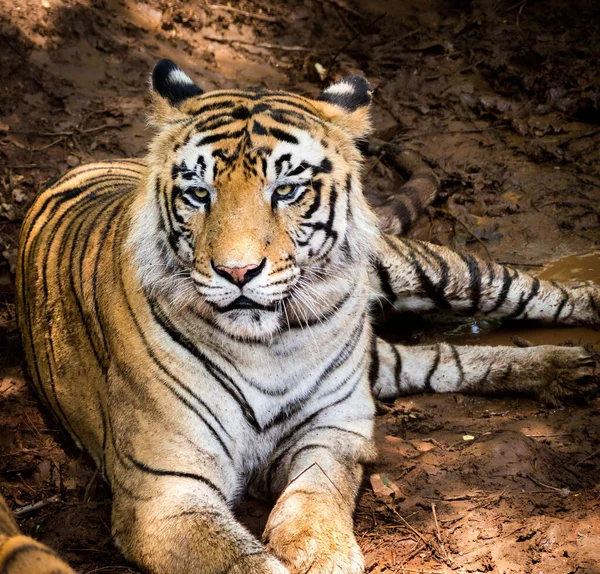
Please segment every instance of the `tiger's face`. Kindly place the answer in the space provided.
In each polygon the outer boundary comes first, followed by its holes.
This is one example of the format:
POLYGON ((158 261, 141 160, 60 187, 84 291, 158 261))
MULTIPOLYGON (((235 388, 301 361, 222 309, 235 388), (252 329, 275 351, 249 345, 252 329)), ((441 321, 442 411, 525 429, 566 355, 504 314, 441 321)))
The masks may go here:
MULTIPOLYGON (((317 101, 286 93, 252 89, 219 91, 204 94, 177 66, 163 59, 153 71, 156 109, 154 122, 159 131, 150 149, 149 201, 154 207, 153 217, 142 207, 137 227, 155 223, 162 246, 158 251, 164 261, 147 261, 163 270, 157 284, 170 286, 171 296, 191 307, 232 336, 256 339, 270 337, 291 322, 301 323, 315 317, 327 306, 327 295, 356 279, 352 275, 354 267, 364 265, 375 228, 373 217, 363 198, 359 180, 360 160, 355 141, 368 133, 369 86, 363 78, 351 77, 327 89, 317 101)), ((154 275, 148 273, 145 284, 152 283, 154 275)))

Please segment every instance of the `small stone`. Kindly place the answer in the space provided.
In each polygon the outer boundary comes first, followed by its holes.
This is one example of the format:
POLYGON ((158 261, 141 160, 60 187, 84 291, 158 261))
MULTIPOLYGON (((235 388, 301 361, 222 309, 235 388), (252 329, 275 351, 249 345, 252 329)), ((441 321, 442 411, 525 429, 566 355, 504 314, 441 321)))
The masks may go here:
POLYGON ((50 7, 50 2, 47 0, 41 0, 41 6, 46 9, 49 9, 50 7))
POLYGON ((69 167, 75 167, 79 165, 80 163, 80 159, 76 156, 72 155, 68 155, 66 161, 69 167))
POLYGON ((12 191, 12 195, 13 199, 16 203, 21 203, 27 199, 27 196, 22 189, 18 188, 17 188, 12 191))

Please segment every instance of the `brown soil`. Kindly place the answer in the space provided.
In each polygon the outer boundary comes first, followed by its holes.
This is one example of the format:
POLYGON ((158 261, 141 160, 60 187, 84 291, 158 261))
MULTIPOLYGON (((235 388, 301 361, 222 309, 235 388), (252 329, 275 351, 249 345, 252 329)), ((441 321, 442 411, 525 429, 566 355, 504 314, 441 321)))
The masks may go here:
MULTIPOLYGON (((43 183, 77 164, 95 159, 142 155, 149 136, 144 123, 148 102, 146 88, 149 71, 160 56, 175 60, 206 89, 261 84, 315 95, 322 86, 315 64, 334 78, 350 73, 364 73, 376 88, 374 110, 377 137, 416 148, 443 179, 443 195, 411 234, 486 256, 482 242, 495 259, 539 270, 550 260, 598 249, 600 182, 600 18, 595 1, 431 0, 367 0, 243 1, 233 4, 241 13, 206 2, 109 0, 0 0, 0 323, 0 488, 20 517, 21 529, 53 547, 82 572, 133 572, 110 543, 110 493, 89 462, 38 405, 24 380, 14 318, 13 277, 18 231, 24 213, 43 183), (29 513, 27 504, 46 502, 29 513)), ((383 408, 377 427, 380 461, 367 471, 356 514, 357 532, 370 572, 600 573, 600 400, 588 406, 549 410, 525 398, 480 398, 457 396, 417 396, 383 408), (396 494, 376 494, 368 477, 376 473, 396 494)), ((412 342, 451 337, 474 343, 506 343, 515 329, 482 323, 439 327, 424 321, 412 327, 412 342)), ((548 272, 556 277, 600 281, 600 257, 566 259, 548 272)), ((365 176, 369 193, 390 193, 400 184, 399 176, 378 158, 368 158, 365 176)), ((528 328, 524 335, 536 342, 557 342, 571 337, 598 344, 600 332, 528 328)), ((267 519, 268 507, 249 500, 239 514, 258 534, 267 519)))

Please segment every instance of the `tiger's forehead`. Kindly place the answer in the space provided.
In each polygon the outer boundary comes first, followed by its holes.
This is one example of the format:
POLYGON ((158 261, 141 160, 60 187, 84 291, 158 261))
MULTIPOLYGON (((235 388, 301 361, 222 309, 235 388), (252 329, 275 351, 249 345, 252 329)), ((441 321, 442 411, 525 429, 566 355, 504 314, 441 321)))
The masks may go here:
POLYGON ((230 171, 240 161, 250 173, 262 172, 269 180, 277 179, 304 163, 318 165, 323 161, 327 135, 327 125, 317 114, 317 110, 308 99, 283 92, 254 89, 240 90, 224 90, 195 97, 187 103, 184 110, 189 117, 184 129, 186 133, 177 154, 177 163, 181 169, 192 169, 199 164, 204 181, 213 181, 222 170, 230 171))
POLYGON ((247 88, 232 90, 219 90, 210 92, 191 98, 182 106, 182 110, 191 116, 198 118, 202 116, 212 116, 216 111, 224 115, 228 114, 235 119, 246 119, 258 114, 275 114, 285 112, 303 119, 321 122, 316 108, 309 99, 298 95, 282 91, 275 91, 262 88, 247 88))

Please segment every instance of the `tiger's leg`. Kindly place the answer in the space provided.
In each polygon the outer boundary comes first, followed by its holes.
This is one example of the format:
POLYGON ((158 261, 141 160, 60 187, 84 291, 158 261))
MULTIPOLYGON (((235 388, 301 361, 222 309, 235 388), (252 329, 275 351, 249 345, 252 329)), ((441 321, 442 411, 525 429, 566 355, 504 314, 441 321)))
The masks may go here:
POLYGON ((457 392, 475 394, 493 394, 505 392, 520 392, 532 394, 542 401, 554 405, 559 404, 564 400, 584 396, 597 388, 597 378, 594 371, 595 364, 588 352, 580 347, 539 346, 526 348, 508 347, 462 346, 439 343, 435 345, 410 347, 390 344, 378 338, 372 349, 371 385, 374 396, 382 400, 390 400, 402 395, 424 392, 457 392))
POLYGON ((0 571, 4 574, 74 574, 74 571, 47 547, 26 536, 22 536, 4 500, 0 495, 0 571))
MULTIPOLYGON (((115 542, 126 558, 139 566, 142 571, 160 574, 289 574, 286 570, 245 527, 236 520, 231 508, 239 496, 243 481, 235 465, 234 438, 218 433, 199 416, 188 417, 187 410, 167 410, 163 395, 148 393, 141 402, 132 391, 132 380, 126 380, 115 370, 109 372, 110 392, 106 420, 105 462, 113 497, 111 524, 115 542)), ((232 429, 239 428, 234 414, 228 421, 232 429)))
POLYGON ((138 487, 135 493, 129 487, 116 486, 113 497, 112 528, 116 543, 126 557, 147 572, 181 574, 189 572, 200 572, 208 574, 288 574, 287 570, 274 558, 268 554, 264 546, 236 520, 230 508, 230 502, 211 485, 194 476, 178 476, 174 474, 153 474, 151 479, 137 482, 138 487))
POLYGON ((497 264, 480 260, 473 256, 455 252, 445 247, 415 240, 382 235, 372 277, 375 290, 399 311, 427 312, 444 310, 463 315, 477 315, 495 318, 528 319, 554 324, 577 325, 600 327, 600 289, 596 287, 571 287, 554 282, 540 280, 526 273, 497 264))
POLYGON ((267 472, 266 484, 270 485, 271 493, 279 497, 269 517, 263 536, 270 550, 295 574, 357 574, 364 571, 364 559, 353 534, 353 515, 356 495, 362 479, 362 464, 374 460, 375 452, 372 444, 373 402, 365 380, 364 389, 344 401, 338 401, 314 417, 309 416, 293 435, 281 444, 276 452, 267 472))

